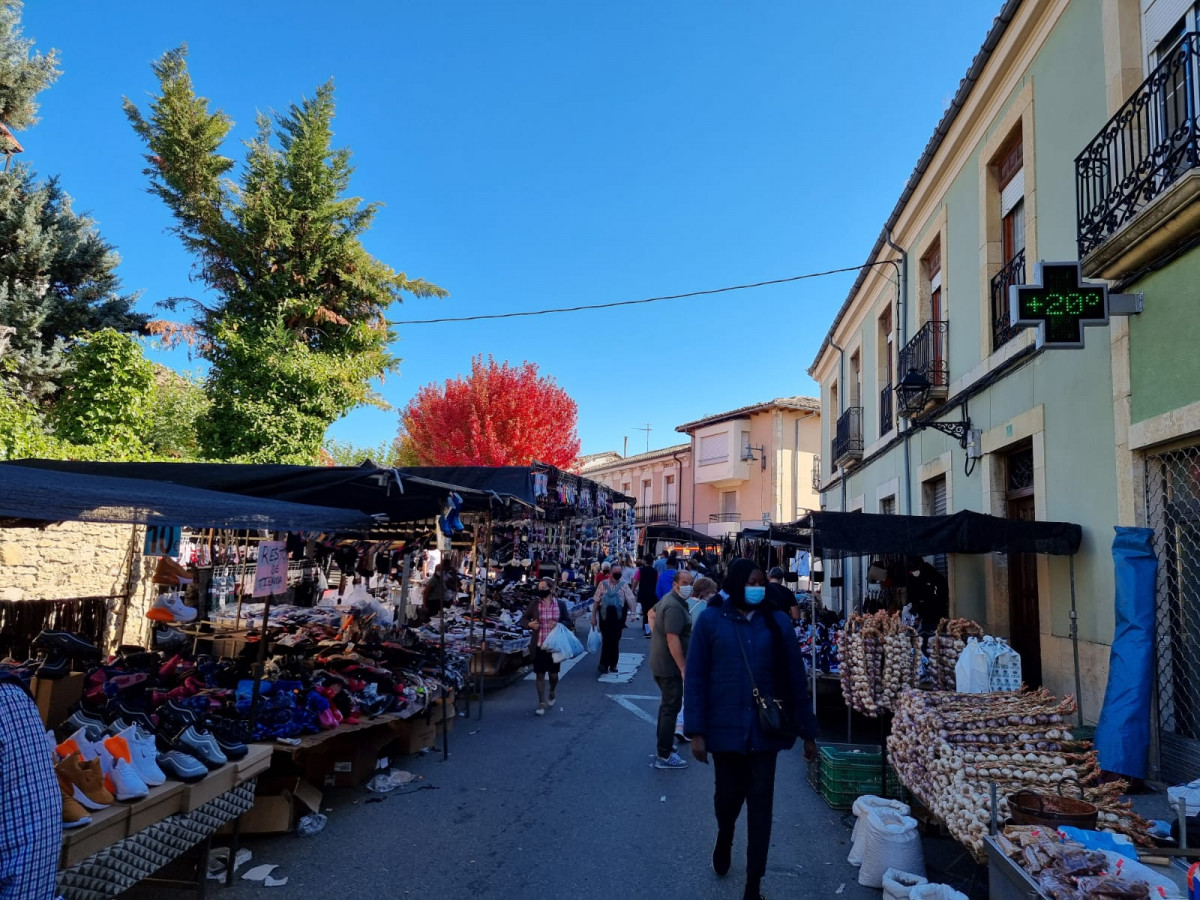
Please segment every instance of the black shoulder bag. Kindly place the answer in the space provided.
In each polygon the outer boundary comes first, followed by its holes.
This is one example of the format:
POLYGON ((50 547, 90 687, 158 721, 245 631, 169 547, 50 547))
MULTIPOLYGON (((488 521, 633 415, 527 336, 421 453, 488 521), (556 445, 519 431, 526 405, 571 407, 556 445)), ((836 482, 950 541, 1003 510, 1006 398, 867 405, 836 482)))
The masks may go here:
MULTIPOLYGON (((799 738, 799 727, 790 700, 786 703, 780 699, 762 694, 759 690, 743 644, 738 634, 737 641, 752 684, 752 692, 760 728, 766 737, 777 739, 799 738)), ((767 625, 772 634, 772 643, 775 653, 781 649, 775 639, 775 629, 771 628, 772 623, 768 618, 767 625)), ((769 611, 766 615, 771 616, 769 611)))

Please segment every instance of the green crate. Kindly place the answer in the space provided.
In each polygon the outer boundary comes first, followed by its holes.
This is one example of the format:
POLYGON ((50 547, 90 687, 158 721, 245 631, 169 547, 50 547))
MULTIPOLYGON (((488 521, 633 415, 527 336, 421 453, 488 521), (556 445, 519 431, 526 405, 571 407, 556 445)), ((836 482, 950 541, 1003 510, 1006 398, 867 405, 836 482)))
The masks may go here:
MULTIPOLYGON (((817 759, 809 765, 808 780, 811 786, 824 798, 831 808, 838 810, 850 809, 857 798, 865 794, 881 794, 881 760, 878 748, 869 746, 857 747, 850 745, 826 745, 821 747, 817 759)), ((902 799, 904 790, 890 764, 887 771, 887 796, 902 799)))

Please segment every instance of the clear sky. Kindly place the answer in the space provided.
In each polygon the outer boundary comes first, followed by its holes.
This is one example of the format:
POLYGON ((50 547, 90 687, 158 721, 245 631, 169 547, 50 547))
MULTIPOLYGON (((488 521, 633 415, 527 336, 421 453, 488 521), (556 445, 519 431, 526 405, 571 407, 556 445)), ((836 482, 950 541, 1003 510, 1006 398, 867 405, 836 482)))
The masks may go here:
MULTIPOLYGON (((42 124, 20 135, 27 161, 43 174, 58 174, 79 209, 90 210, 121 254, 125 285, 143 291, 141 306, 199 291, 161 203, 143 191, 141 148, 120 110, 123 94, 142 104, 154 86, 150 61, 186 41, 196 88, 235 119, 237 140, 251 136, 256 111, 284 108, 332 76, 338 89, 337 140, 355 151, 355 194, 384 203, 367 248, 397 269, 448 288, 449 300, 409 300, 392 311, 397 320, 607 302, 746 283, 862 263, 1000 5, 1000 0, 861 0, 857 3, 719 2, 712 0, 466 0, 456 3, 403 0, 210 0, 187 2, 27 0, 23 23, 40 49, 59 48, 65 74, 42 98, 42 124)), ((676 424, 777 396, 816 392, 806 370, 853 279, 845 275, 729 295, 530 319, 400 328, 402 371, 381 386, 387 401, 401 408, 421 384, 464 373, 474 353, 535 362, 577 399, 583 452, 644 450, 648 422, 651 448, 677 443, 676 424)), ((395 435, 397 412, 356 410, 331 429, 337 438, 372 445, 395 435)), ((177 352, 165 360, 181 368, 198 367, 177 352)))

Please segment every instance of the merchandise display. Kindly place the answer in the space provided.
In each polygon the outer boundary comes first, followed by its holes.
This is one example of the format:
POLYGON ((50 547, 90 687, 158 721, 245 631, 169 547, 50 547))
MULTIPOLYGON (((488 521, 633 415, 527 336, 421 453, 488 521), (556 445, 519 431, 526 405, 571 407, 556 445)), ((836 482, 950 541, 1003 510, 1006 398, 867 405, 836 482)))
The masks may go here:
POLYGON ((893 709, 903 690, 917 685, 920 657, 918 636, 914 629, 904 624, 899 615, 882 612, 864 616, 855 613, 848 620, 840 638, 838 653, 841 664, 839 672, 844 699, 849 707, 869 717, 877 717, 881 710, 893 709))
POLYGON ((970 637, 982 638, 984 634, 983 628, 976 623, 966 619, 942 619, 937 626, 934 634, 929 637, 926 644, 927 665, 923 682, 933 690, 950 691, 956 690, 955 668, 960 654, 966 646, 966 642, 970 637))
POLYGON ((1010 693, 965 694, 908 690, 903 693, 896 707, 892 734, 887 742, 890 758, 903 784, 982 862, 985 837, 993 815, 990 784, 996 784, 998 804, 996 815, 1002 823, 1010 817, 1009 795, 1029 789, 1057 794, 1062 785, 1073 785, 1073 794, 1096 808, 1098 828, 1124 834, 1139 844, 1148 845, 1149 824, 1118 798, 1128 789, 1124 781, 1101 783, 1097 756, 1089 741, 1076 740, 1068 723, 1077 709, 1073 698, 1060 699, 1044 690, 1010 693))

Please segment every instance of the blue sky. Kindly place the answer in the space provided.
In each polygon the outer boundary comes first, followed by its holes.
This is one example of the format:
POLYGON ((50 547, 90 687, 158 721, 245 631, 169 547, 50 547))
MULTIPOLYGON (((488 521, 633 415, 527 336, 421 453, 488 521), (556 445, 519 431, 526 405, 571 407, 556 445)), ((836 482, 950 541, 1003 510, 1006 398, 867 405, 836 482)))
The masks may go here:
MULTIPOLYGON (((337 140, 355 153, 354 193, 384 203, 367 248, 397 269, 448 288, 448 300, 409 300, 392 311, 397 320, 597 303, 705 289, 860 264, 996 13, 1000 0, 915 0, 842 4, 632 0, 428 3, 356 0, 335 4, 290 0, 208 0, 204 3, 26 0, 25 29, 41 49, 59 48, 65 74, 42 98, 42 124, 20 135, 27 161, 43 174, 58 174, 80 209, 89 210, 121 253, 125 285, 143 291, 142 305, 199 291, 161 203, 146 193, 139 146, 120 109, 123 94, 142 104, 154 86, 149 63, 164 51, 186 41, 197 89, 234 117, 238 141, 251 135, 256 111, 283 108, 332 76, 338 89, 337 140)), ((536 363, 577 399, 583 452, 645 448, 644 424, 651 424, 651 448, 676 443, 678 423, 776 396, 816 391, 805 371, 852 281, 844 275, 736 294, 561 316, 401 328, 402 371, 380 387, 385 399, 400 408, 422 384, 465 372, 474 353, 536 363)), ((366 408, 334 424, 333 436, 371 445, 394 436, 398 414, 366 408)), ((197 367, 178 352, 165 359, 180 368, 197 367)))

